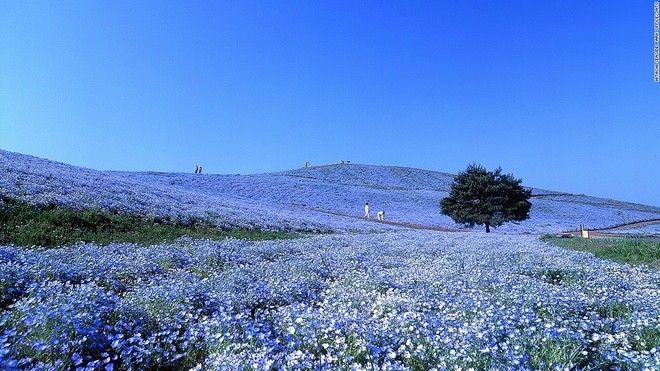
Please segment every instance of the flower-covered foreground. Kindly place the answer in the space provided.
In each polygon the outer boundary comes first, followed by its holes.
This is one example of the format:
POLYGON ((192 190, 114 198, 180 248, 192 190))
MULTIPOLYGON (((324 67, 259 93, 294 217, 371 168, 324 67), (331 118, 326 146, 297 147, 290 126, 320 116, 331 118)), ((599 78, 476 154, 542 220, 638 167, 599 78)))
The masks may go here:
POLYGON ((176 244, 147 247, 131 245, 82 245, 50 250, 30 250, 12 247, 0 248, 0 369, 144 369, 148 368, 207 369, 457 369, 543 369, 592 368, 655 369, 660 368, 660 273, 655 270, 599 260, 589 254, 565 250, 545 244, 533 236, 416 232, 390 232, 386 233, 324 236, 282 241, 250 242, 231 240, 223 242, 180 240, 176 244))

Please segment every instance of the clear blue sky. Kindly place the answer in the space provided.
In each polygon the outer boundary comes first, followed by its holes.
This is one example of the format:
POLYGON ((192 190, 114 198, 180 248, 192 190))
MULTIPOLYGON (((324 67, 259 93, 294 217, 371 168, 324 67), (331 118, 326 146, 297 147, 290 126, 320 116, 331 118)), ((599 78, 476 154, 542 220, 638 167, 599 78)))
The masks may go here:
POLYGON ((88 1, 62 2, 0 0, 0 148, 99 169, 190 171, 199 163, 213 173, 249 173, 273 171, 346 159, 359 163, 400 165, 455 172, 472 162, 501 167, 524 179, 528 185, 660 205, 660 84, 652 83, 653 1, 532 1, 420 2, 274 2, 264 6, 257 2, 205 2, 88 1))

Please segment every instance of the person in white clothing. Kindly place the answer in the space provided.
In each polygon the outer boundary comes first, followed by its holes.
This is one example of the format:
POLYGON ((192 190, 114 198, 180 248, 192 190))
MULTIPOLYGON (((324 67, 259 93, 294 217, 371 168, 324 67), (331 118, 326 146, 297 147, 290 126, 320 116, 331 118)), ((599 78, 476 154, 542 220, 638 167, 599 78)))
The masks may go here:
POLYGON ((379 211, 377 214, 377 216, 378 220, 383 221, 384 221, 385 216, 385 212, 383 211, 379 211))
POLYGON ((370 216, 369 209, 369 205, 367 202, 364 207, 365 214, 364 215, 365 218, 369 218, 370 216))

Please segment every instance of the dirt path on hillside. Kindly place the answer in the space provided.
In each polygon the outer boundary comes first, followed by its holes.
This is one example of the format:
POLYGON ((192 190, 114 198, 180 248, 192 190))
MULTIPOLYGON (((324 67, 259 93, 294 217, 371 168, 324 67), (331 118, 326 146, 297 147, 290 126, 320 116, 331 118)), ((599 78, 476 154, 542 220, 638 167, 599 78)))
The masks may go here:
POLYGON ((363 217, 321 209, 313 208, 307 208, 310 210, 330 215, 345 217, 368 222, 377 223, 396 226, 413 229, 420 230, 438 231, 445 232, 459 232, 460 230, 456 229, 434 226, 423 225, 414 223, 404 222, 399 222, 387 220, 379 220, 371 218, 367 219, 363 217))
MULTIPOLYGON (((462 230, 450 228, 435 226, 424 225, 415 223, 405 222, 401 222, 386 220, 381 221, 373 218, 367 219, 360 216, 322 209, 306 207, 302 205, 295 205, 295 206, 318 212, 325 214, 349 218, 368 222, 384 224, 419 230, 423 230, 447 232, 465 232, 470 230, 462 230)), ((613 233, 608 233, 608 231, 624 230, 627 229, 651 225, 660 224, 660 218, 656 219, 650 219, 626 223, 598 229, 589 230, 590 235, 596 237, 600 237, 621 236, 621 234, 613 233)), ((567 232, 577 236, 581 235, 579 230, 567 232)))
POLYGON ((597 230, 600 231, 606 231, 621 230, 639 227, 642 227, 650 225, 660 224, 660 218, 656 219, 651 219, 622 224, 605 228, 599 229, 597 230))
MULTIPOLYGON (((650 219, 633 222, 625 223, 613 226, 597 229, 589 230, 589 235, 596 237, 611 237, 622 236, 625 234, 617 233, 611 233, 611 231, 618 231, 640 227, 652 225, 660 224, 660 218, 656 219, 650 219)), ((581 231, 578 230, 569 232, 574 235, 579 236, 581 231)))

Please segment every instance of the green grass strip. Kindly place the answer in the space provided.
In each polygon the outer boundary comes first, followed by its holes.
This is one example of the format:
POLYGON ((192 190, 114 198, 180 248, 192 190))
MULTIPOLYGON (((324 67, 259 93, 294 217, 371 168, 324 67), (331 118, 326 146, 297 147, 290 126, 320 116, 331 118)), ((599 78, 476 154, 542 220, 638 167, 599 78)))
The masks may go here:
POLYGON ((291 232, 242 229, 221 229, 199 221, 182 224, 177 222, 130 214, 113 214, 96 209, 74 210, 58 206, 40 207, 12 200, 4 199, 0 202, 0 244, 11 244, 21 246, 37 246, 50 247, 68 245, 78 242, 85 242, 101 244, 118 243, 135 243, 146 245, 169 242, 183 236, 220 240, 230 237, 242 239, 255 240, 290 239, 300 235, 291 232))
POLYGON ((545 236, 541 238, 558 246, 578 251, 582 251, 589 252, 600 258, 606 259, 622 263, 639 264, 645 264, 655 267, 660 267, 660 241, 656 239, 652 239, 640 237, 595 238, 586 239, 577 237, 565 238, 550 236, 545 236))

